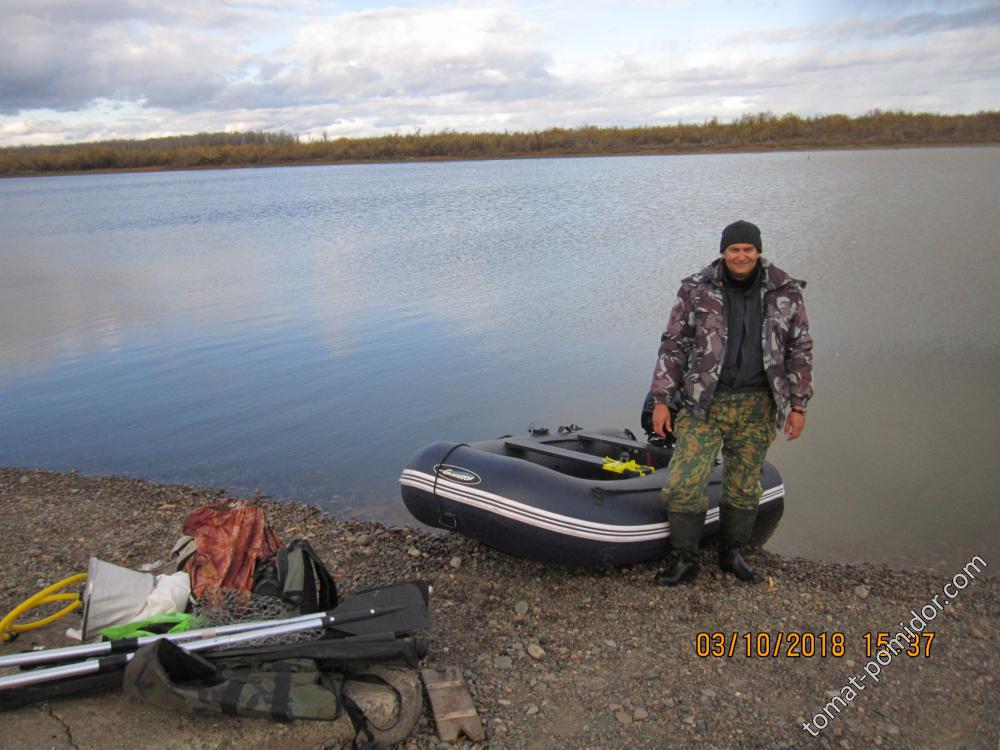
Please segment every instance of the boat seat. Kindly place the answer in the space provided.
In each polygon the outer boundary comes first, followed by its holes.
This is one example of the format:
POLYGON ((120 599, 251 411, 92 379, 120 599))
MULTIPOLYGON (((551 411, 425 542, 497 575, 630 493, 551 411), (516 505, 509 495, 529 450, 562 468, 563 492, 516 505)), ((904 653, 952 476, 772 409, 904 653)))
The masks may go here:
POLYGON ((507 447, 527 452, 531 452, 552 457, 566 459, 603 469, 604 459, 541 442, 518 438, 504 440, 507 447))
POLYGON ((600 441, 624 448, 632 448, 642 450, 646 450, 655 449, 655 446, 651 446, 647 443, 616 436, 593 432, 589 432, 584 430, 571 433, 578 439, 584 441, 600 441))
MULTIPOLYGON (((594 456, 576 451, 564 449, 554 445, 524 439, 512 438, 505 441, 507 447, 527 452, 532 452, 542 455, 571 461, 605 471, 605 458, 594 456)), ((643 476, 644 472, 630 470, 626 470, 629 475, 643 476)))

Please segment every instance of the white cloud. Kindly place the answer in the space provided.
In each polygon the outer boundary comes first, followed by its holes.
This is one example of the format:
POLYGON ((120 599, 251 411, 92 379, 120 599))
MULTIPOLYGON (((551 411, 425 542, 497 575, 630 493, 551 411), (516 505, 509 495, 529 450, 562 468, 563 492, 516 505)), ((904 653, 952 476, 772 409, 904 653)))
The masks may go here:
POLYGON ((534 42, 534 29, 510 10, 494 7, 438 7, 409 9, 393 8, 340 15, 303 28, 280 54, 284 64, 265 81, 245 84, 243 93, 256 99, 312 103, 396 99, 417 96, 440 96, 458 93, 469 99, 529 98, 544 88, 546 56, 534 42))
POLYGON ((34 15, 16 14, 0 26, 0 112, 13 112, 36 109, 79 110, 102 98, 123 101, 147 101, 154 106, 185 106, 217 96, 226 84, 221 72, 240 58, 232 53, 233 42, 219 31, 160 25, 125 19, 96 23, 34 15))
POLYGON ((747 35, 732 35, 724 40, 724 44, 771 43, 775 44, 804 42, 844 44, 871 41, 884 42, 895 38, 924 36, 942 32, 964 29, 973 29, 982 34, 984 27, 1000 27, 1000 6, 987 6, 961 10, 953 9, 949 12, 927 11, 900 16, 848 17, 835 22, 806 26, 779 28, 761 31, 755 34, 748 40, 747 35))
POLYGON ((752 111, 859 114, 875 107, 957 112, 993 108, 1000 85, 1000 50, 995 43, 1000 11, 994 6, 949 6, 933 3, 855 3, 855 16, 815 17, 797 26, 746 26, 746 19, 720 15, 712 35, 684 37, 686 13, 705 10, 697 3, 557 5, 538 13, 538 6, 461 2, 344 12, 318 0, 290 6, 282 2, 208 3, 198 1, 106 0, 84 4, 63 0, 5 3, 0 12, 0 144, 143 136, 220 129, 282 129, 305 135, 360 135, 395 131, 529 129, 560 125, 629 125, 733 117, 752 111), (601 37, 599 22, 612 14, 616 20, 615 30, 601 37), (574 26, 574 9, 588 27, 574 26), (636 40, 620 34, 633 27, 636 40))

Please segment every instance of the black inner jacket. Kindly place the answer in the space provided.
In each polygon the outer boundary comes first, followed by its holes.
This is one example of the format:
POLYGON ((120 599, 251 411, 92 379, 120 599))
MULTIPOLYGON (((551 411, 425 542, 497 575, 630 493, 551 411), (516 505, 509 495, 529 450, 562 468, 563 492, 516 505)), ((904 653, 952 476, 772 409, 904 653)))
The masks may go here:
POLYGON ((762 333, 763 329, 763 314, 760 288, 763 278, 759 261, 752 274, 742 281, 731 277, 728 268, 724 268, 723 281, 725 293, 728 333, 725 360, 716 392, 751 392, 768 390, 768 383, 763 363, 762 333))

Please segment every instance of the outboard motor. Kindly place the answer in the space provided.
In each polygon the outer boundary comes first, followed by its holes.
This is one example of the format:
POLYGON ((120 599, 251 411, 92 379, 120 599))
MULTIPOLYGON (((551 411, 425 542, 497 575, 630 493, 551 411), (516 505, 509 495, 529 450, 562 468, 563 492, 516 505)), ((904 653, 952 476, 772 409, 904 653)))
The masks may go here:
MULTIPOLYGON (((672 431, 668 430, 665 438, 661 437, 653 431, 652 418, 652 414, 655 404, 654 398, 652 392, 648 392, 643 403, 640 420, 641 427, 645 431, 648 443, 655 446, 673 447, 675 440, 672 431)), ((669 408, 671 416, 671 424, 673 424, 679 410, 672 405, 669 408)))

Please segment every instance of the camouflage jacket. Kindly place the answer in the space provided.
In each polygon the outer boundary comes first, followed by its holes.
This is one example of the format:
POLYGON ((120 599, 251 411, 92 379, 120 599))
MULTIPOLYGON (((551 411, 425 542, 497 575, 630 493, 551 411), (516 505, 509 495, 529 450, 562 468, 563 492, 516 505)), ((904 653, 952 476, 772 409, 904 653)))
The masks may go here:
MULTIPOLYGON (((725 360, 727 337, 727 318, 723 285, 723 262, 721 258, 683 281, 662 338, 651 387, 655 401, 669 404, 678 392, 682 403, 699 419, 706 419, 725 360)), ((779 425, 783 423, 793 403, 805 405, 812 396, 812 344, 802 292, 807 283, 791 277, 765 259, 760 258, 764 280, 760 285, 763 315, 763 361, 771 393, 777 406, 779 425)))

